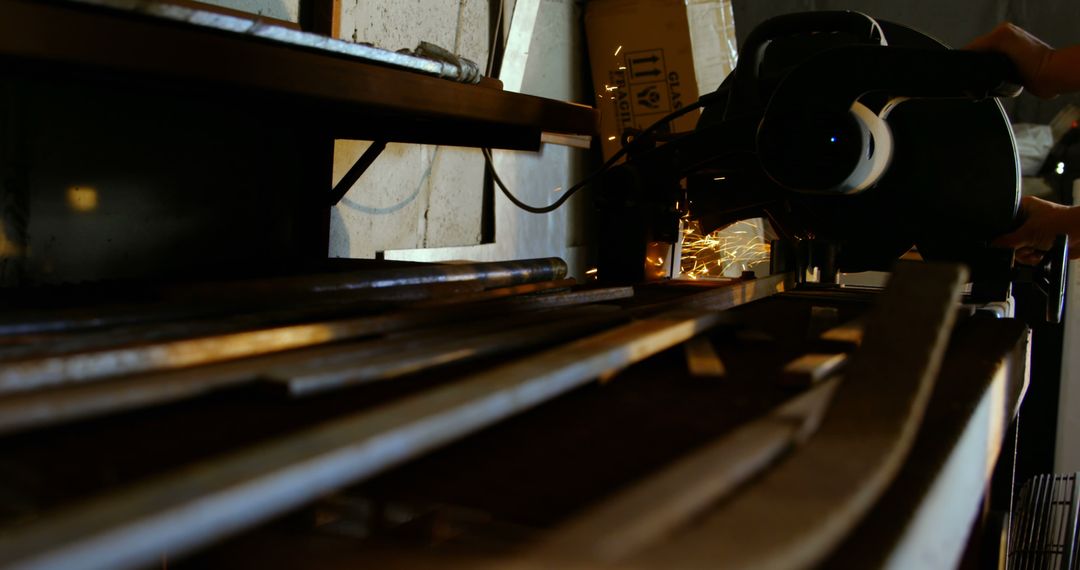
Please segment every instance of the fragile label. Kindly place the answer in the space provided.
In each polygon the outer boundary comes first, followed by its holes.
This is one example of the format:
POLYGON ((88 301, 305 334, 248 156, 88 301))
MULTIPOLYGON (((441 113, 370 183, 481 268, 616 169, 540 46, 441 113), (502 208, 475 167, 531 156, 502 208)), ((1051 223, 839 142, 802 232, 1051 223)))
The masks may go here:
MULTIPOLYGON (((668 71, 663 49, 650 49, 623 54, 622 65, 617 69, 609 72, 610 85, 614 87, 612 102, 616 108, 620 132, 627 128, 644 128, 683 106, 679 73, 675 71, 668 71)), ((666 125, 659 131, 670 132, 670 125, 666 125)))

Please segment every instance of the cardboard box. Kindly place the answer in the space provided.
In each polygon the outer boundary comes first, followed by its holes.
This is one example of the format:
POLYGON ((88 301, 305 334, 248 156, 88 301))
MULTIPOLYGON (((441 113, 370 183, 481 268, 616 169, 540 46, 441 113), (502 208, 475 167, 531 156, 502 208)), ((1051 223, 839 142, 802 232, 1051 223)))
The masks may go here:
MULTIPOLYGON (((589 0, 586 9, 585 23, 593 82, 597 95, 596 107, 601 111, 600 133, 604 158, 608 159, 619 150, 622 131, 628 128, 643 129, 672 112, 697 100, 698 94, 685 0, 589 0)), ((662 132, 684 132, 694 129, 699 114, 691 113, 669 124, 662 132)))

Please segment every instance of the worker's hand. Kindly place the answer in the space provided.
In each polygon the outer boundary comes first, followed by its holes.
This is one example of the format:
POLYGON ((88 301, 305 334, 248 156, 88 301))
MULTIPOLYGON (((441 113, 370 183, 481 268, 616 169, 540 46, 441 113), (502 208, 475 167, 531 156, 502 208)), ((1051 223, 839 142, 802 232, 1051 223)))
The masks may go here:
POLYGON ((1020 216, 1024 223, 1016 230, 993 241, 993 245, 1001 247, 1016 248, 1016 261, 1029 265, 1037 265, 1052 245, 1057 235, 1069 234, 1070 258, 1075 259, 1080 257, 1080 210, 1026 195, 1021 201, 1020 216))
POLYGON ((1011 59, 1020 73, 1023 84, 1027 91, 1039 97, 1050 98, 1059 95, 1053 84, 1053 78, 1047 77, 1046 71, 1056 51, 1051 47, 1025 30, 1009 22, 1004 22, 989 33, 978 38, 968 45, 967 49, 978 51, 990 51, 1003 53, 1011 59))

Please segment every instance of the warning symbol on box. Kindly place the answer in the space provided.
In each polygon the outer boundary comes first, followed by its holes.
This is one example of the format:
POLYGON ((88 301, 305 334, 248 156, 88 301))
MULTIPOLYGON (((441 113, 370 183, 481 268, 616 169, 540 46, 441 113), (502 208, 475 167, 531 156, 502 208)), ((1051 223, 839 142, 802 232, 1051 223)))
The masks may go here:
POLYGON ((670 112, 670 101, 667 90, 663 82, 635 85, 630 87, 634 115, 637 116, 656 113, 666 113, 670 112))
POLYGON ((626 54, 626 58, 630 83, 645 82, 650 82, 660 80, 664 77, 665 71, 665 64, 663 54, 663 50, 657 49, 630 53, 626 54))

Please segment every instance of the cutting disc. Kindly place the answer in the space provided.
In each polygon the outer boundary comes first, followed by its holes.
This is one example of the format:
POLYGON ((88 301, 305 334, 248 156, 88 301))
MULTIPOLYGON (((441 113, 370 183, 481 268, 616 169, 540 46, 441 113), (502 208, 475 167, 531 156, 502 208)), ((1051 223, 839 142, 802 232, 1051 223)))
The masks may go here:
MULTIPOLYGON (((816 237, 836 240, 843 244, 839 264, 847 271, 884 268, 915 243, 926 259, 970 262, 972 252, 984 248, 992 239, 1015 228, 1020 194, 1019 165, 1010 123, 999 101, 992 99, 977 101, 962 99, 926 99, 901 102, 886 118, 894 137, 894 156, 887 173, 876 186, 856 196, 810 197, 801 203, 810 212, 816 237)), ((902 25, 881 21, 889 46, 946 49, 942 43, 902 25)))

